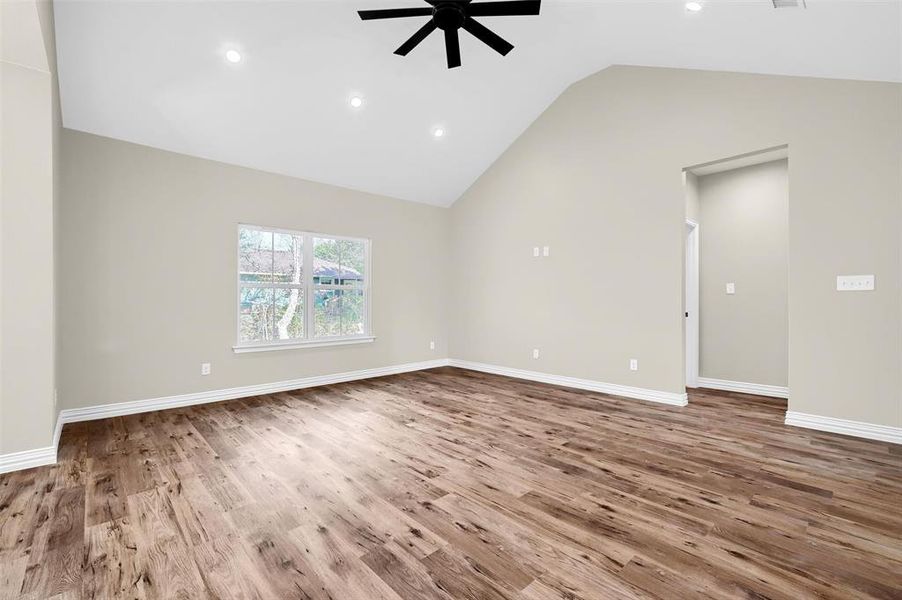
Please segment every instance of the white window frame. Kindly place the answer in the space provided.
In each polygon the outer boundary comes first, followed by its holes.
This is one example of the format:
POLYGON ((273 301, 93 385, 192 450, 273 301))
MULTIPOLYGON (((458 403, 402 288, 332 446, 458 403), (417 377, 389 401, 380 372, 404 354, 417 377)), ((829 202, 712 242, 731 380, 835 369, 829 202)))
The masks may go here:
MULTIPOLYGON (((258 352, 330 346, 337 346, 370 343, 375 340, 372 325, 372 244, 370 239, 307 231, 300 231, 281 228, 240 223, 236 227, 236 343, 233 347, 234 353, 258 352), (242 228, 269 233, 290 235, 303 237, 303 283, 300 288, 304 296, 304 338, 285 340, 269 340, 257 342, 241 342, 241 259, 240 236, 242 228), (332 284, 313 284, 313 241, 315 237, 364 243, 365 257, 364 284, 362 288, 332 284), (363 289, 365 300, 364 323, 364 334, 350 336, 334 336, 318 338, 314 336, 314 323, 315 291, 324 289, 349 290, 363 289)), ((272 283, 265 287, 292 289, 297 285, 272 283)))

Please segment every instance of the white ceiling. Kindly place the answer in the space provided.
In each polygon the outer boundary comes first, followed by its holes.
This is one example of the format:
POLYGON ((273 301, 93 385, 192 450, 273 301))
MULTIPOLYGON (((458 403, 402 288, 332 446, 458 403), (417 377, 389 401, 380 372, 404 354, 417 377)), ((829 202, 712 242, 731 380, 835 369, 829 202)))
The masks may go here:
POLYGON ((807 0, 808 9, 774 9, 770 0, 707 0, 701 13, 686 12, 683 1, 544 1, 540 17, 486 17, 482 21, 517 47, 505 58, 498 55, 467 34, 461 33, 463 68, 447 70, 441 36, 434 33, 405 59, 391 53, 426 20, 422 18, 362 22, 356 9, 425 5, 419 0, 309 0, 301 2, 56 0, 55 17, 64 126, 182 153, 420 202, 449 206, 570 83, 613 64, 625 64, 902 82, 902 13, 899 0, 807 0), (222 53, 233 46, 245 57, 239 65, 226 64, 222 53), (366 98, 364 108, 354 112, 347 99, 356 93, 366 98), (432 139, 431 130, 441 124, 448 133, 442 140, 432 139))

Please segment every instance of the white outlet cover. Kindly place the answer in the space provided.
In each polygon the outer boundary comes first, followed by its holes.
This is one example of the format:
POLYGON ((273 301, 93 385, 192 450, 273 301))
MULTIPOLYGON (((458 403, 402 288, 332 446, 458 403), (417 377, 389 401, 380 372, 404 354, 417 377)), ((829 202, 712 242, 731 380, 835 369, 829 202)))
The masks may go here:
POLYGON ((533 357, 534 359, 538 359, 540 354, 539 349, 533 349, 533 357))
POLYGON ((544 246, 543 249, 543 256, 546 257, 550 256, 550 247, 548 246, 544 246))
POLYGON ((732 283, 726 283, 726 294, 735 294, 735 283, 730 282, 732 283))
POLYGON ((638 360, 636 359, 630 359, 630 370, 635 371, 639 370, 638 369, 638 360))
POLYGON ((533 248, 533 256, 535 257, 539 257, 540 255, 540 250, 537 246, 533 248))
POLYGON ((209 363, 202 363, 201 368, 201 375, 209 375, 211 372, 211 364, 209 363))
POLYGON ((436 342, 432 341, 430 343, 430 350, 434 350, 435 348, 435 343, 436 342))
POLYGON ((837 276, 836 289, 839 291, 871 291, 875 289, 875 275, 849 275, 847 276, 837 276))

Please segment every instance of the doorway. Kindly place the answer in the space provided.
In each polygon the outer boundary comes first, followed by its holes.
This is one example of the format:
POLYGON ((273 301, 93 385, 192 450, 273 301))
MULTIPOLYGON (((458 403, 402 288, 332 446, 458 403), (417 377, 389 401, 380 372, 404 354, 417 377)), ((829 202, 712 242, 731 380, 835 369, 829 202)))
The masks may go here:
POLYGON ((686 168, 683 173, 685 189, 683 307, 684 315, 684 376, 686 388, 705 388, 784 398, 788 396, 788 146, 781 146, 686 168), (705 225, 705 237, 701 238, 701 225, 705 225))

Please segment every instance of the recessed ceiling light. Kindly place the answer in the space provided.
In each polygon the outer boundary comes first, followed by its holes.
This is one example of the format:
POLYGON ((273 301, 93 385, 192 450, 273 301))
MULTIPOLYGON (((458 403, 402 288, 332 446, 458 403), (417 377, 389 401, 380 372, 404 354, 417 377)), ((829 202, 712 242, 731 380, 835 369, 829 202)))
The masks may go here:
POLYGON ((438 127, 433 130, 433 136, 436 138, 440 138, 444 137, 445 133, 445 129, 441 127, 438 127))
POLYGON ((692 12, 697 12, 703 9, 702 3, 694 1, 690 1, 685 4, 686 9, 692 12))
POLYGON ((354 96, 350 98, 349 103, 351 107, 356 108, 360 108, 363 104, 363 99, 358 96, 354 96))
POLYGON ((236 50, 233 49, 226 51, 225 56, 226 60, 231 63, 237 63, 241 61, 242 57, 240 53, 236 50))

